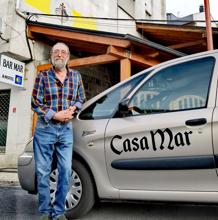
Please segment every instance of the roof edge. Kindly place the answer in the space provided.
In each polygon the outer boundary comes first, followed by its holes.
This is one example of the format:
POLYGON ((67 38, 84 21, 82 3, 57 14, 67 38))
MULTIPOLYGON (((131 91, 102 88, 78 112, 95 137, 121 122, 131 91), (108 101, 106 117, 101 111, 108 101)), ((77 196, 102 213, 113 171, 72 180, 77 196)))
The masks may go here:
POLYGON ((47 27, 55 29, 63 30, 73 32, 82 33, 87 34, 100 36, 105 37, 109 37, 114 38, 127 40, 131 41, 144 45, 151 47, 155 49, 160 50, 167 53, 171 54, 178 57, 186 56, 188 54, 183 53, 165 46, 159 44, 154 42, 147 39, 140 38, 130 34, 122 34, 118 33, 92 30, 88 29, 78 28, 73 27, 65 26, 54 24, 39 22, 30 20, 26 20, 27 25, 35 25, 43 27, 47 27))

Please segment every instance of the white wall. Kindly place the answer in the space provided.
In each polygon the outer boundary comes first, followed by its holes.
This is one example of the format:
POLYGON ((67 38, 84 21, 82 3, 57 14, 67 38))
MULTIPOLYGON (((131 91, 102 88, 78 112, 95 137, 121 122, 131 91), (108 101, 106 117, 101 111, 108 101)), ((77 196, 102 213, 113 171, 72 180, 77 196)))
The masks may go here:
MULTIPOLYGON (((202 13, 197 13, 193 14, 193 21, 200 20, 205 20, 205 12, 200 12, 202 13)), ((194 25, 204 27, 206 26, 206 22, 196 22, 196 24, 194 25)), ((212 22, 211 25, 212 27, 216 27, 216 23, 214 22, 212 22)))
POLYGON ((13 86, 9 86, 6 84, 0 83, 0 88, 3 89, 11 89, 10 102, 8 120, 7 138, 6 143, 6 150, 5 154, 0 155, 0 167, 15 167, 17 162, 17 155, 21 153, 30 137, 31 125, 31 114, 30 107, 29 102, 30 104, 29 96, 30 90, 27 85, 27 89, 23 89, 14 87, 13 86), (16 112, 13 112, 13 108, 16 108, 16 112))
MULTIPOLYGON (((25 0, 20 0, 19 9, 21 11, 26 11, 36 13, 42 13, 55 14, 59 5, 63 2, 66 8, 66 11, 69 16, 95 17, 102 18, 117 18, 117 0, 104 0, 103 2, 100 0, 91 0, 93 1, 82 0, 78 1, 74 0, 51 0, 51 4, 47 5, 41 0, 42 3, 41 6, 33 1, 29 1, 29 5, 25 0)), ((32 17, 40 22, 45 22, 55 24, 81 28, 99 30, 112 32, 116 32, 117 26, 117 21, 106 20, 102 19, 97 19, 71 18, 69 17, 64 19, 46 16, 32 17)))
MULTIPOLYGON (((3 9, 3 8, 6 10, 0 10, 0 16, 2 20, 2 25, 1 29, 2 33, 2 37, 6 39, 10 38, 12 28, 12 18, 14 13, 13 6, 12 7, 8 7, 13 4, 12 2, 14 1, 10 0, 1 0, 0 3, 0 8, 3 9)), ((7 51, 9 47, 9 44, 2 40, 0 40, 0 52, 5 51, 7 51)))
POLYGON ((25 36, 25 20, 19 16, 15 15, 16 1, 12 0, 1 0, 0 4, 0 8, 6 10, 0 10, 0 17, 2 18, 3 22, 2 33, 2 37, 10 40, 9 44, 2 40, 0 40, 0 53, 5 53, 21 61, 26 60, 30 58, 30 54, 29 54, 25 36))
POLYGON ((165 0, 135 0, 135 18, 138 19, 153 19, 158 20, 165 19, 166 17, 166 11, 165 0))
MULTIPOLYGON (((45 4, 50 1, 45 1, 44 0, 44 5, 42 0, 37 0, 42 2, 41 4, 37 4, 37 1, 29 1, 29 3, 24 0, 20 0, 19 10, 24 11, 36 13, 42 13, 53 14, 57 13, 60 3, 63 2, 66 8, 66 11, 69 16, 95 17, 102 18, 118 18, 153 19, 165 19, 165 0, 104 0, 102 3, 102 0, 91 0, 93 1, 82 0, 78 1, 74 0, 51 0, 51 4, 45 4), (150 15, 146 14, 146 10, 150 15)), ((90 29, 113 32, 117 32, 118 29, 121 30, 119 27, 121 25, 116 20, 98 19, 71 18, 69 17, 64 19, 40 15, 36 17, 31 18, 40 22, 44 22, 61 25, 62 24, 66 26, 76 27, 90 29)), ((124 33, 126 33, 126 31, 123 27, 124 33)))
POLYGON ((151 1, 153 2, 152 5, 152 13, 153 19, 161 20, 165 20, 166 18, 166 4, 165 0, 154 0, 156 1, 151 1))
MULTIPOLYGON (((123 34, 131 34, 137 36, 139 36, 139 34, 136 30, 136 25, 134 20, 130 20, 126 21, 125 20, 121 20, 117 22, 117 32, 123 34)), ((120 8, 118 10, 118 18, 127 19, 131 19, 131 17, 127 14, 120 8)))

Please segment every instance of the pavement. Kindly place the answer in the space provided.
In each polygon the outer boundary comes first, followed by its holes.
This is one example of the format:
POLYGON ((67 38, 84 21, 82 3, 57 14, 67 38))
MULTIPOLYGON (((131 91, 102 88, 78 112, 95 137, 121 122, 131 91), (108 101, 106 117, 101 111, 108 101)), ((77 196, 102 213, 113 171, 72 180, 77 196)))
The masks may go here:
POLYGON ((19 184, 20 186, 17 172, 17 168, 0 168, 0 186, 19 186, 19 184))
MULTIPOLYGON (((120 202, 111 202, 97 203, 89 213, 76 220, 103 220, 101 219, 110 220, 146 220, 144 219, 154 220, 213 220, 217 219, 218 213, 218 208, 217 204, 202 204, 197 205, 193 204, 189 204, 165 203, 145 203, 135 203, 137 202, 127 203, 122 201, 120 202)), ((20 189, 20 185, 18 180, 17 169, 15 168, 6 169, 0 168, 0 220, 39 220, 39 214, 37 210, 38 202, 37 196, 29 194, 25 191, 20 189)))

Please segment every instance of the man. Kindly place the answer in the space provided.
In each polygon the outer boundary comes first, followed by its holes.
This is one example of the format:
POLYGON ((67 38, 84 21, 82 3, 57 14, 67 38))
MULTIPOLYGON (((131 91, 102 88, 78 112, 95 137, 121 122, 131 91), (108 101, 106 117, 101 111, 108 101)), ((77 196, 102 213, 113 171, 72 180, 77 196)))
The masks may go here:
POLYGON ((32 94, 32 109, 37 113, 38 117, 34 135, 33 143, 36 169, 39 204, 39 211, 42 215, 40 219, 45 220, 52 219, 65 220, 66 218, 64 214, 66 198, 70 185, 73 141, 72 122, 70 121, 75 113, 82 107, 85 97, 81 76, 79 72, 74 70, 68 69, 67 64, 70 57, 70 52, 68 46, 60 41, 52 47, 51 54, 51 62, 53 67, 47 71, 43 71, 38 74, 36 78, 32 94), (53 154, 56 154, 58 174, 57 189, 55 196, 55 202, 51 203, 49 183, 53 154))

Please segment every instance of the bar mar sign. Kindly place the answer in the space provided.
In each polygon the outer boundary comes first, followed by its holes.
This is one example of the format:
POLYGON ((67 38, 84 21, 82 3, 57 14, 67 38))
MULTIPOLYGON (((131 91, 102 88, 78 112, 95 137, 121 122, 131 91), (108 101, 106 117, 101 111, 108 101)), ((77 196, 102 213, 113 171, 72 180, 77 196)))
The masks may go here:
POLYGON ((24 63, 12 58, 5 55, 0 55, 0 82, 6 83, 11 85, 19 87, 23 87, 24 85, 24 77, 25 65, 24 63))

